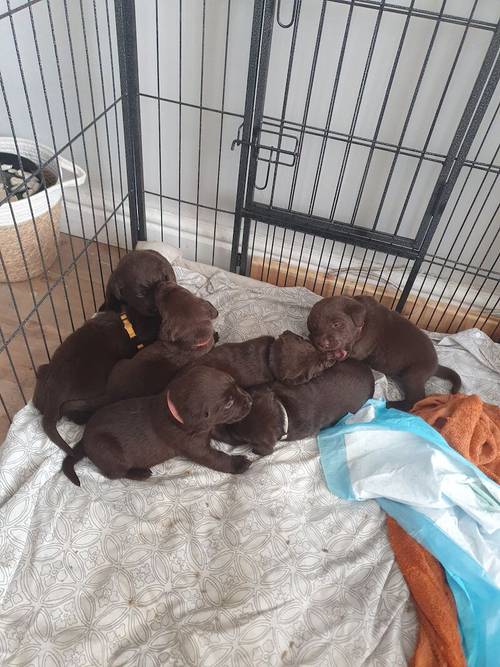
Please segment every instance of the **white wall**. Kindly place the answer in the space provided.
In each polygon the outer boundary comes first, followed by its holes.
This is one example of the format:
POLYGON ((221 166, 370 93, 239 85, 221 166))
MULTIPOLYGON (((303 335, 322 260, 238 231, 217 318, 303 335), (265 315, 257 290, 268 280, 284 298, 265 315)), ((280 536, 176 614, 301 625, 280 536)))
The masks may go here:
MULTIPOLYGON (((179 32, 179 0, 141 0, 137 4, 137 18, 145 189, 165 196, 147 195, 149 237, 163 237, 182 246, 188 256, 228 266, 240 150, 229 150, 243 114, 253 2, 246 0, 182 0, 182 28, 179 32), (230 12, 224 110, 221 115, 228 7, 230 12), (203 7, 205 11, 203 87, 201 81, 203 7), (179 46, 182 38, 182 67, 179 81, 179 46), (160 30, 156 41, 156 6, 160 30), (216 207, 228 212, 216 214, 209 207, 216 207), (177 197, 191 203, 177 205, 177 197), (151 99, 159 94, 165 101, 151 99), (179 98, 182 102, 179 124, 179 98)), ((119 84, 112 0, 96 3, 101 55, 99 59, 93 2, 83 0, 83 16, 78 1, 52 0, 35 4, 32 8, 48 99, 48 112, 37 58, 29 11, 25 9, 12 16, 34 119, 33 129, 15 53, 12 27, 8 18, 0 19, 0 69, 16 133, 30 137, 35 133, 42 144, 62 146, 114 101, 119 84), (51 10, 70 129, 66 125, 48 8, 51 10), (66 22, 66 7, 73 42, 76 86, 66 22), (111 14, 111 45, 108 40, 106 9, 111 14), (88 42, 86 50, 81 27, 85 26, 88 42)), ((91 187, 77 193, 67 189, 71 230, 89 237, 121 199, 125 183, 120 103, 73 144, 75 160, 89 172, 91 187), (121 183, 118 157, 122 160, 121 183)), ((440 255, 494 269, 500 248, 498 219, 492 218, 500 194, 495 175, 474 170, 457 202, 457 188, 430 249, 440 255), (448 231, 443 231, 452 213, 448 231)), ((421 149, 426 142, 437 105, 464 30, 463 26, 441 23, 414 110, 402 141, 405 147, 421 149)), ((396 145, 400 140, 404 120, 435 23, 423 18, 412 18, 377 139, 396 145)), ((445 154, 492 33, 471 27, 426 150, 445 154)), ((406 17, 384 12, 353 134, 369 138, 373 136, 406 17)), ((349 133, 377 11, 355 6, 330 130, 349 133)), ((322 137, 304 138, 292 209, 322 215, 329 215, 346 144, 337 137, 328 140, 317 197, 311 210, 311 195, 322 137)), ((327 1, 323 32, 306 123, 324 129, 349 6, 327 1)), ((288 103, 284 115, 288 131, 304 119, 305 102, 322 1, 302 0, 288 103)), ((265 115, 281 118, 292 31, 275 26, 265 115)), ((392 160, 392 153, 375 150, 355 220, 358 225, 371 227, 392 160)), ((418 161, 414 157, 400 157, 380 215, 379 229, 393 231, 418 161)), ((350 222, 370 147, 352 146, 334 218, 350 222)), ((400 233, 414 236, 440 166, 424 160, 401 222, 400 233)), ((294 169, 281 166, 277 173, 273 204, 287 207, 294 169)), ((301 234, 293 239, 278 229, 272 255, 278 257, 282 250, 298 258, 303 241, 301 234)), ((498 147, 499 125, 496 119, 476 159, 489 163, 498 147)), ((474 17, 486 21, 498 21, 500 12, 498 0, 479 0, 474 17)), ((312 265, 325 264, 330 251, 309 238, 303 242, 312 265)), ((467 16, 472 6, 471 0, 447 0, 444 13, 467 16)), ((474 157, 500 95, 498 90, 470 155, 474 157)), ((0 93, 0 134, 12 134, 3 97, 0 93)), ((440 11, 443 0, 415 0, 414 8, 440 11)), ((272 182, 258 194, 259 201, 270 203, 272 182)), ((344 247, 337 243, 331 256, 339 261, 344 247)), ((292 0, 282 0, 283 12, 288 15, 292 0)), ((266 236, 264 228, 255 243, 261 248, 266 236)), ((276 146, 276 139, 264 134, 263 140, 276 146)), ((464 183, 469 170, 464 170, 458 185, 464 183)), ((120 212, 120 231, 126 222, 120 212)), ((411 0, 392 3, 408 6, 411 0)), ((364 255, 354 255, 354 265, 364 255)), ((0 1, 0 15, 7 5, 0 1)))

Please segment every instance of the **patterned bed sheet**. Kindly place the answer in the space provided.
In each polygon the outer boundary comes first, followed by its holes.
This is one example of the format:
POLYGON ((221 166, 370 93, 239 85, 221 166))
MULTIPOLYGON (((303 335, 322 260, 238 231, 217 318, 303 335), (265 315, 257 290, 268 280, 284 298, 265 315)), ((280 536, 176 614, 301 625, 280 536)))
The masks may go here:
MULTIPOLYGON (((19 412, 0 451, 0 665, 88 666, 218 665, 225 666, 285 665, 386 666, 406 665, 416 638, 416 613, 386 537, 384 515, 375 502, 351 503, 332 496, 324 485, 315 438, 278 445, 272 456, 256 461, 244 475, 235 477, 218 473, 177 458, 157 467, 148 482, 108 481, 87 461, 77 464, 82 487, 78 490, 59 473, 63 454, 44 436, 38 412, 30 404, 19 412)), ((285 327, 303 334, 307 313, 317 297, 305 289, 275 287, 184 261, 165 246, 154 245, 173 260, 179 282, 212 301, 220 313, 217 325, 221 342, 238 341, 263 334, 279 334, 285 327)), ((437 340, 439 357, 463 374, 466 391, 475 391, 491 402, 500 396, 500 348, 477 330, 437 340)), ((398 390, 381 376, 377 380, 377 396, 394 395, 398 390)), ((61 427, 67 441, 77 441, 81 429, 68 421, 61 427)))

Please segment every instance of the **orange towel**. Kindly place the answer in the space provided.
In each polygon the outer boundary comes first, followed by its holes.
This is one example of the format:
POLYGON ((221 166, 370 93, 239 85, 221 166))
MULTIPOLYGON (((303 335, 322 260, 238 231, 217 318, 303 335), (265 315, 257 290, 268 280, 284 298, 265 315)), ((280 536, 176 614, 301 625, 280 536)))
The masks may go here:
POLYGON ((476 464, 482 471, 496 482, 500 484, 500 407, 483 403, 477 395, 469 395, 457 394, 453 396, 447 395, 436 395, 427 397, 415 405, 413 412, 421 417, 440 432, 447 442, 466 458, 476 464))
MULTIPOLYGON (((465 667, 466 663, 462 649, 454 600, 439 562, 410 536, 393 519, 388 518, 387 522, 389 538, 399 565, 414 599, 420 624, 416 649, 411 663, 412 667, 465 667)), ((500 407, 484 404, 479 396, 453 395, 436 395, 425 398, 414 406, 413 412, 424 419, 441 433, 448 443, 498 483, 500 483, 500 407)))
POLYGON ((462 649, 454 600, 445 579, 444 572, 439 562, 423 547, 404 531, 394 519, 387 517, 388 536, 396 558, 414 600, 420 625, 416 648, 411 663, 412 667, 465 667, 466 663, 462 649))

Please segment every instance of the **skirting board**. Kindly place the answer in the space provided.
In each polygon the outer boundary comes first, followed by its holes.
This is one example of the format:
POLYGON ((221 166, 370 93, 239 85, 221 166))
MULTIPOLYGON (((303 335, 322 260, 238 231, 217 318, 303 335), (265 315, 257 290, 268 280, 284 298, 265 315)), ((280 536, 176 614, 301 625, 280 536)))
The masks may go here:
MULTIPOLYGON (((340 267, 336 291, 345 282, 344 291, 351 294, 356 284, 355 278, 361 266, 364 249, 355 252, 347 277, 343 272, 347 266, 347 257, 342 263, 342 246, 330 256, 329 248, 311 249, 310 239, 291 248, 288 234, 282 243, 284 231, 277 228, 274 246, 277 250, 271 257, 266 249, 266 234, 264 228, 262 233, 252 236, 253 256, 250 271, 252 277, 280 285, 304 285, 316 293, 331 294, 334 287, 336 274, 328 270, 328 264, 340 267), (307 257, 308 271, 299 266, 300 256, 307 257), (280 255, 287 259, 280 266, 280 255)), ((162 212, 154 206, 148 206, 146 212, 148 241, 162 240, 180 248, 186 258, 229 269, 234 218, 229 214, 219 214, 216 219, 213 211, 201 208, 197 219, 195 206, 181 204, 180 225, 177 205, 169 204, 162 212)), ((491 293, 478 292, 468 286, 442 280, 437 267, 435 275, 418 276, 414 291, 419 297, 410 296, 404 312, 420 325, 430 330, 451 332, 485 324, 486 333, 492 334, 500 321, 500 309, 488 318, 480 312, 489 313, 488 301, 493 302, 491 293)), ((95 218, 98 228, 105 218, 103 210, 81 198, 80 206, 68 200, 67 204, 70 232, 77 236, 92 237, 95 218)), ((125 233, 130 229, 127 206, 117 214, 117 223, 107 223, 108 233, 100 232, 98 240, 125 247, 125 233)), ((362 273, 357 292, 362 287, 366 294, 374 294, 379 275, 381 276, 376 295, 381 294, 390 272, 376 256, 368 277, 362 273)), ((383 301, 390 307, 398 293, 398 285, 403 283, 406 260, 398 260, 392 270, 383 301)), ((114 210, 108 201, 107 210, 114 210)))

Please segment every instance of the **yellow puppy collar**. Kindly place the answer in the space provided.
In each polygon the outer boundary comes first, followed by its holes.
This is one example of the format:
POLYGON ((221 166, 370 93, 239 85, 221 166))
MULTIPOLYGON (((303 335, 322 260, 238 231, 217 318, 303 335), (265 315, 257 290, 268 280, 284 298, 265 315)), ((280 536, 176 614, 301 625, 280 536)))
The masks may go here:
MULTIPOLYGON (((123 311, 120 315, 121 322, 124 328, 129 337, 133 341, 137 336, 137 335, 132 324, 128 318, 127 314, 123 311)), ((144 344, 140 343, 136 343, 137 350, 143 349, 144 344)))

